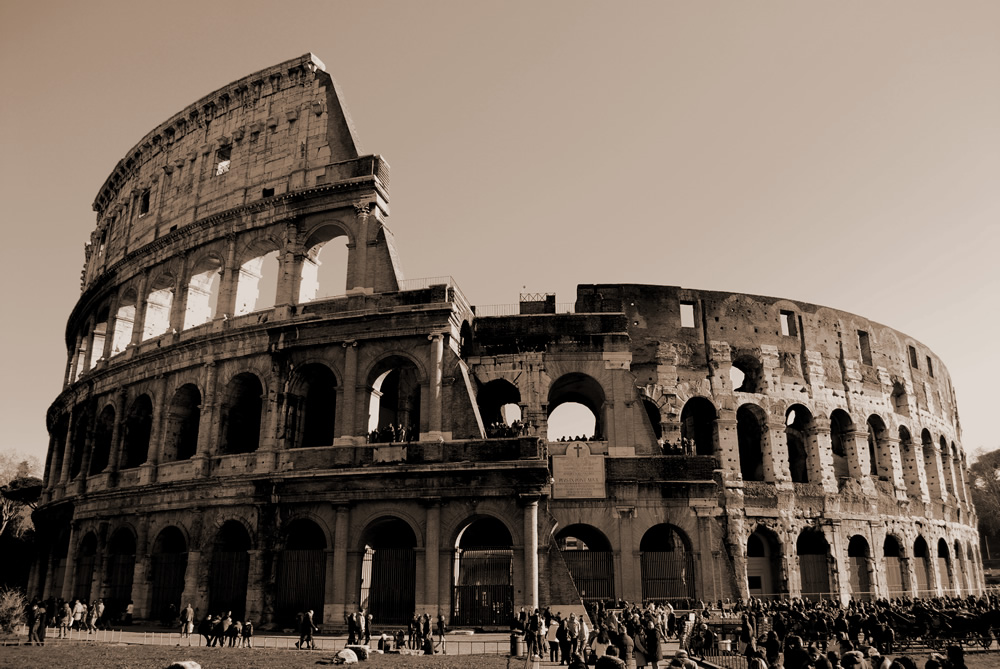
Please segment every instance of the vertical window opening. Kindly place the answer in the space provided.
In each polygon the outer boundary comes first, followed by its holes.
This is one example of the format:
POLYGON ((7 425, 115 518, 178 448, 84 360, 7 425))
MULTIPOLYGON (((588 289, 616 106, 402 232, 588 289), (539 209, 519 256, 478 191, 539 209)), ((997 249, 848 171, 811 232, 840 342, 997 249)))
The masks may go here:
POLYGON ((794 312, 788 311, 780 311, 780 318, 781 334, 784 336, 796 336, 797 334, 794 312))
POLYGON ((912 346, 908 346, 909 360, 911 368, 919 369, 917 353, 914 346, 910 345, 912 346))
POLYGON ((872 365, 872 357, 869 334, 866 331, 858 330, 858 340, 863 364, 868 365, 872 365))
POLYGON ((217 159, 215 174, 218 176, 226 173, 230 170, 232 147, 230 146, 226 146, 218 148, 216 155, 216 161, 217 159))
POLYGON ((685 302, 681 301, 680 305, 681 327, 686 328, 695 328, 694 309, 694 302, 685 302))
POLYGON ((934 376, 933 365, 932 360, 930 356, 926 356, 927 369, 928 375, 932 377, 934 376))

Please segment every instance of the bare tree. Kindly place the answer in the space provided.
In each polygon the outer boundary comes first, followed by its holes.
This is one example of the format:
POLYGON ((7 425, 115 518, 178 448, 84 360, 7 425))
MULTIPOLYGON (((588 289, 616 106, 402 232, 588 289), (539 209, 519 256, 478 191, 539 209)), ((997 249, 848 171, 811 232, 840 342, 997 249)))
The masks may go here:
POLYGON ((1000 449, 982 454, 969 468, 972 498, 979 518, 980 530, 989 535, 995 535, 1000 533, 1000 449))
POLYGON ((9 531, 13 536, 18 537, 28 530, 32 528, 31 513, 40 492, 42 483, 37 474, 41 471, 38 457, 25 455, 13 450, 0 451, 0 536, 9 531))

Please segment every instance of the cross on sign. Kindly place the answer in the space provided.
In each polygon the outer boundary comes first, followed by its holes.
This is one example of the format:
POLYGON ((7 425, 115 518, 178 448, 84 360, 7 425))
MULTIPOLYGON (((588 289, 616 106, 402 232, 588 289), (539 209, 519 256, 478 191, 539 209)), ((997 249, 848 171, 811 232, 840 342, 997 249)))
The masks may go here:
POLYGON ((571 448, 576 452, 576 456, 579 457, 581 456, 581 452, 583 448, 583 446, 579 444, 576 445, 571 448))

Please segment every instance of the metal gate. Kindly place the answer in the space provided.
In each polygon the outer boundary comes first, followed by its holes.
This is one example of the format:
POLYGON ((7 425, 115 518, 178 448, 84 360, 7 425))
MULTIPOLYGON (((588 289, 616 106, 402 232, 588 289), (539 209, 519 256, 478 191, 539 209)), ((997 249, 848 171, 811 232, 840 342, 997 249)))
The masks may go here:
POLYGON ((96 556, 92 555, 85 555, 78 558, 77 562, 73 597, 82 601, 90 602, 91 597, 92 584, 96 560, 96 556))
POLYGON ((277 564, 275 602, 275 611, 279 621, 290 624, 294 622, 297 613, 309 610, 314 610, 314 622, 318 624, 323 622, 322 618, 325 589, 326 555, 324 550, 283 550, 278 557, 277 564))
POLYGON ((135 560, 135 554, 113 554, 108 557, 108 583, 107 594, 105 598, 106 610, 110 611, 110 619, 115 620, 123 614, 132 598, 132 590, 135 560))
POLYGON ((456 582, 453 593, 452 625, 487 626, 509 626, 513 618, 513 583, 512 572, 513 550, 508 547, 480 547, 473 549, 458 549, 456 553, 456 582))
POLYGON ((814 554, 799 555, 801 582, 801 595, 804 600, 817 601, 831 596, 829 584, 829 576, 828 559, 826 555, 814 554))
POLYGON ((187 552, 180 553, 161 553, 152 555, 152 602, 148 617, 156 619, 164 618, 165 612, 172 603, 175 607, 175 611, 179 612, 181 608, 181 598, 183 594, 185 573, 187 565, 187 552))
POLYGON ((860 556, 853 556, 849 558, 850 565, 849 582, 850 592, 855 599, 867 601, 872 598, 867 558, 860 556))
POLYGON ((363 560, 360 599, 362 607, 366 607, 375 623, 386 625, 400 625, 408 623, 412 618, 415 611, 415 551, 411 548, 375 548, 367 547, 363 560))
POLYGON ((926 557, 919 557, 916 562, 917 594, 918 597, 926 597, 931 595, 930 591, 930 560, 926 557))
POLYGON ((951 573, 949 569, 949 559, 944 557, 938 557, 938 572, 940 576, 942 590, 947 595, 953 594, 952 590, 954 586, 951 573))
POLYGON ((906 594, 904 588, 902 564, 902 560, 897 557, 885 557, 888 592, 890 597, 902 596, 906 594))
POLYGON ((643 551, 640 556, 643 602, 662 602, 695 597, 695 577, 693 555, 679 551, 643 551))
POLYGON ((247 591, 250 557, 248 552, 244 551, 231 552, 227 551, 215 551, 212 558, 209 586, 210 586, 209 613, 216 614, 231 611, 233 616, 234 620, 243 620, 246 607, 247 591))
POLYGON ((56 561, 56 565, 52 580, 51 596, 55 598, 60 598, 62 595, 62 590, 65 579, 65 573, 67 561, 67 557, 64 556, 56 561))
POLYGON ((581 598, 585 601, 594 601, 614 599, 614 576, 613 553, 609 551, 571 550, 565 550, 562 554, 581 598))

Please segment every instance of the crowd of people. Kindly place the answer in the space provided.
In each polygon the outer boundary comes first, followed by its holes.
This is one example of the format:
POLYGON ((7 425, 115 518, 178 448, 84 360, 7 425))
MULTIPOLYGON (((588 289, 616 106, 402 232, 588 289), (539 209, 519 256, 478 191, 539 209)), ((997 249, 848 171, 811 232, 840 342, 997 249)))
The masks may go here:
POLYGON ((368 435, 367 440, 369 444, 382 443, 407 443, 412 442, 417 435, 417 431, 408 426, 393 424, 387 424, 371 431, 368 435))
MULTIPOLYGON (((254 629, 252 620, 248 619, 245 621, 233 620, 231 610, 217 615, 207 615, 199 625, 198 632, 204 639, 206 646, 224 648, 252 648, 254 629)), ((189 603, 185 611, 191 623, 182 622, 182 638, 187 638, 190 644, 191 627, 193 626, 194 612, 189 603)))
POLYGON ((533 431, 531 425, 515 419, 510 425, 503 422, 497 421, 486 426, 486 433, 488 438, 511 438, 529 435, 533 431))
POLYGON ((692 455, 696 454, 696 445, 694 440, 683 437, 675 443, 661 439, 658 442, 664 455, 692 455))
MULTIPOLYGON (((131 624, 131 619, 125 620, 125 615, 111 616, 102 599, 95 599, 89 604, 76 598, 73 602, 52 598, 46 601, 36 598, 30 602, 25 613, 26 624, 29 631, 29 642, 42 646, 50 626, 59 638, 67 638, 71 630, 81 631, 85 630, 90 634, 115 624, 131 624)), ((131 611, 131 602, 126 611, 131 611)))

